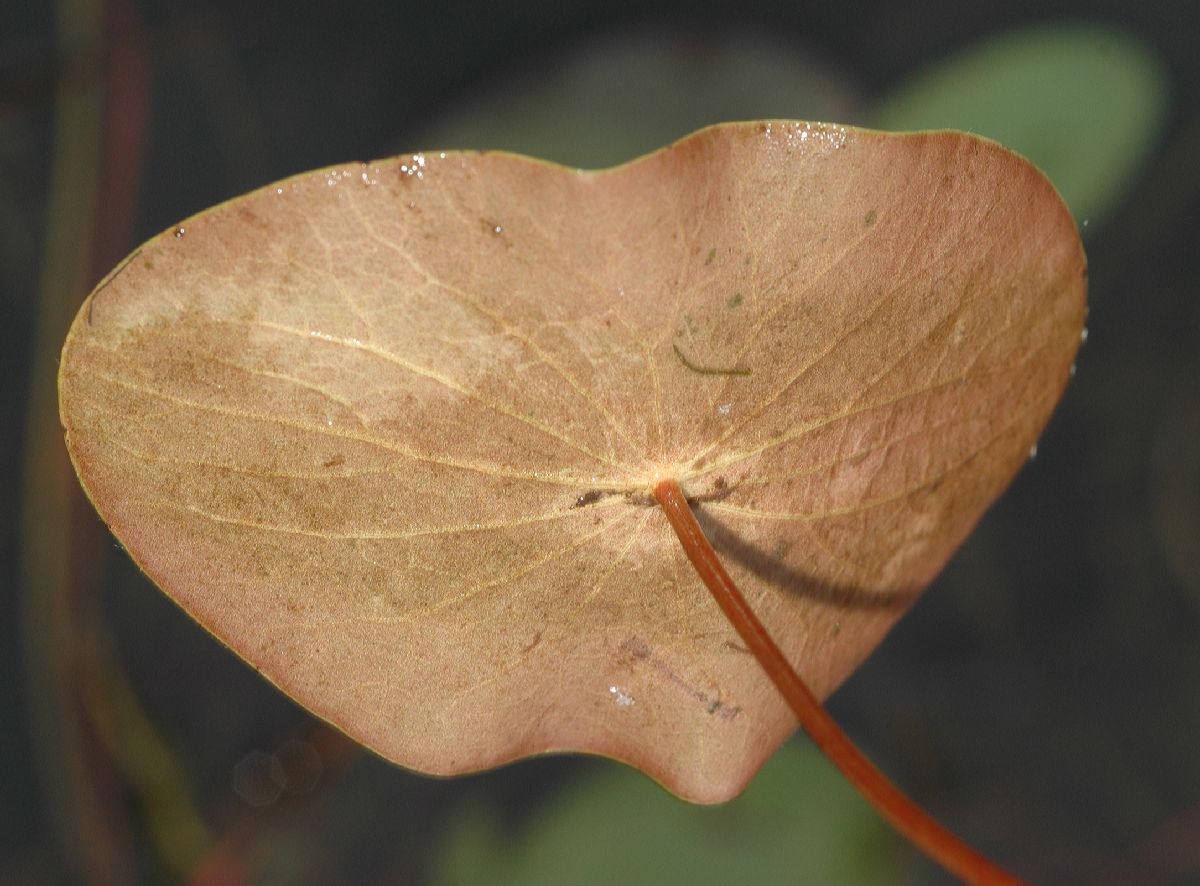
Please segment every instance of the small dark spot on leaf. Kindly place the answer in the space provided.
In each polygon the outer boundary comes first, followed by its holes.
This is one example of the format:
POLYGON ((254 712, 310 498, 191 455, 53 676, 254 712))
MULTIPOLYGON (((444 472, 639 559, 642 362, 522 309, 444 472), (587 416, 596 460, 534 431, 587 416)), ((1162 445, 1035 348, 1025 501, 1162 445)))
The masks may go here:
POLYGON ((713 485, 715 491, 724 491, 728 486, 726 479, 722 476, 718 476, 715 480, 713 485))
POLYGON ((631 491, 623 492, 623 497, 625 501, 632 505, 640 507, 657 507, 658 503, 654 496, 647 491, 631 491))
POLYGON ((586 492, 578 497, 572 507, 577 508, 584 507, 593 503, 600 499, 603 494, 601 490, 592 489, 586 492))
POLYGON ((620 645, 619 649, 636 659, 643 660, 649 658, 651 654, 651 650, 648 644, 638 636, 634 635, 627 638, 620 645))
POLYGON ((726 720, 736 717, 741 711, 740 706, 731 706, 724 703, 718 698, 710 698, 705 703, 705 710, 710 715, 714 715, 726 720))
POLYGON ((345 463, 345 457, 341 454, 337 454, 323 462, 323 467, 328 468, 339 466, 345 463))
POLYGON ((734 292, 727 301, 728 308, 735 308, 741 305, 743 301, 743 296, 741 292, 734 292))
POLYGON ((540 644, 544 631, 538 630, 530 642, 522 647, 522 653, 529 653, 540 644))
POLYGON ((715 247, 709 249, 704 262, 706 266, 712 263, 716 256, 717 251, 715 247))
POLYGON ((712 367, 699 364, 690 359, 680 348, 676 342, 671 345, 677 357, 684 367, 695 373, 702 375, 727 376, 751 376, 751 369, 739 366, 729 367, 712 367))
POLYGON ((869 227, 875 223, 877 216, 876 209, 871 209, 864 215, 864 226, 869 227))

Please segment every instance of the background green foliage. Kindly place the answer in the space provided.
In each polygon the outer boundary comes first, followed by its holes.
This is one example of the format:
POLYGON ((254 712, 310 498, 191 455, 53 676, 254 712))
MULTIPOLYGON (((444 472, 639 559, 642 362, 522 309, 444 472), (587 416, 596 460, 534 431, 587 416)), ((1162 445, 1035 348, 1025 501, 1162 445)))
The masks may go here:
POLYGON ((552 886, 556 884, 673 883, 720 886, 732 883, 775 884, 790 876, 802 882, 891 885, 905 868, 904 854, 884 822, 811 745, 789 744, 772 759, 738 800, 720 807, 699 807, 681 803, 644 778, 623 767, 610 766, 592 772, 559 790, 517 834, 506 828, 504 811, 492 804, 467 807, 448 829, 439 848, 437 879, 449 885, 487 883, 497 886, 552 886))
POLYGON ((1029 27, 992 36, 927 65, 885 96, 869 116, 874 126, 894 130, 955 128, 987 136, 1027 156, 1050 176, 1078 220, 1095 219, 1112 208, 1138 178, 1149 155, 1159 144, 1169 106, 1170 86, 1163 62, 1144 42, 1113 27, 1088 24, 1029 27))

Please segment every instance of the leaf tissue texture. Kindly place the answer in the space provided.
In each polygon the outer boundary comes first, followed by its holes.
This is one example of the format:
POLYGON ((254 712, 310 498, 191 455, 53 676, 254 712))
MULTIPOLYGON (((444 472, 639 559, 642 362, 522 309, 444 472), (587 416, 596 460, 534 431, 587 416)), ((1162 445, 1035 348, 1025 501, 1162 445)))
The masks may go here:
POLYGON ((291 697, 393 762, 433 773, 462 773, 545 751, 588 751, 630 762, 685 798, 712 803, 734 795, 796 725, 792 715, 701 585, 650 492, 658 477, 677 477, 731 574, 815 694, 826 697, 863 659, 932 578, 1026 459, 1067 380, 1085 315, 1085 260, 1071 217, 1048 181, 1022 158, 989 141, 951 132, 897 135, 807 123, 717 125, 617 169, 583 172, 504 153, 433 152, 304 174, 210 209, 144 244, 95 289, 74 321, 60 363, 61 414, 71 455, 92 502, 141 568, 191 615, 291 697))

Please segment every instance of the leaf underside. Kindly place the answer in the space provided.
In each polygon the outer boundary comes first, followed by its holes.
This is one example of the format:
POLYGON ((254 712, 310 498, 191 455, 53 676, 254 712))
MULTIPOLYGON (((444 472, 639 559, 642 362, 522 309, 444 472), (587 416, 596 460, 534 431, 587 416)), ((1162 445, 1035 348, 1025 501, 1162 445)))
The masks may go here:
POLYGON ((893 135, 814 123, 721 124, 611 171, 576 171, 505 153, 433 152, 306 173, 208 210, 146 243, 94 290, 70 330, 60 366, 61 411, 69 449, 88 496, 140 567, 193 617, 298 702, 394 762, 431 773, 462 773, 545 751, 588 751, 628 761, 687 799, 713 803, 734 796, 795 726, 794 718, 698 581, 650 492, 657 478, 677 477, 731 575, 815 694, 824 698, 856 667, 927 584, 1025 460, 1066 383, 1084 318, 1085 262, 1074 225, 1052 186, 1028 163, 994 143, 957 133, 893 135))

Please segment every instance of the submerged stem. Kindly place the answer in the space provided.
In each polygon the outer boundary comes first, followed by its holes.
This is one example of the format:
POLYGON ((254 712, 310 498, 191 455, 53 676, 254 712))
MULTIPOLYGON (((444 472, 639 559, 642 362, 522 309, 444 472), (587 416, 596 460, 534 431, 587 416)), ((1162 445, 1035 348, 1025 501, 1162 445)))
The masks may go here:
POLYGON ((779 649, 720 563, 674 478, 658 481, 653 492, 689 558, 729 621, 788 703, 812 741, 895 829, 949 872, 968 883, 983 886, 1021 886, 1025 883, 984 857, 951 833, 895 786, 862 754, 825 710, 779 649))

